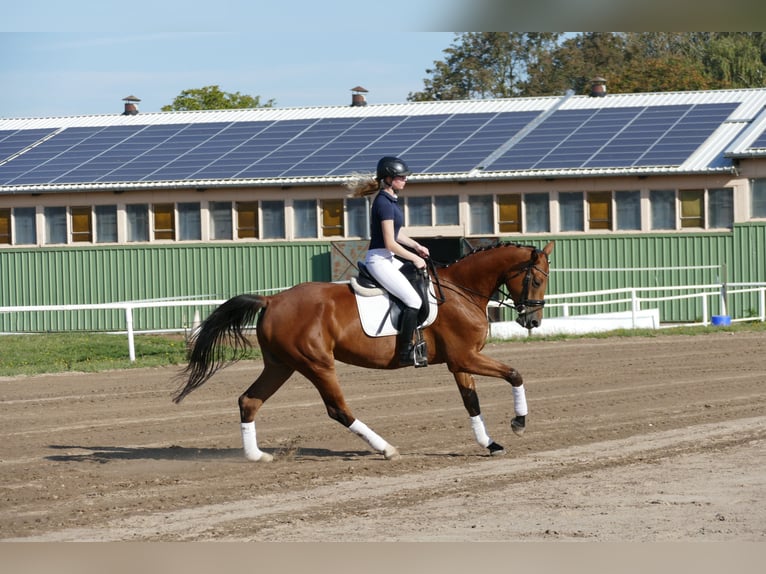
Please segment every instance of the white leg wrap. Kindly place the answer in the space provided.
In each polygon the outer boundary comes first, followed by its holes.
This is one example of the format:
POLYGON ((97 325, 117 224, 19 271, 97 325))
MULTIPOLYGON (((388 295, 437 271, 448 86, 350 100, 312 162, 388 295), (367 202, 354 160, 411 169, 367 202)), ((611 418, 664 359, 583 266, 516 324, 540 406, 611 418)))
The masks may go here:
POLYGON ((364 423, 357 419, 347 428, 352 432, 359 436, 366 441, 373 450, 384 454, 390 446, 385 440, 373 431, 364 423))
POLYGON ((273 460, 273 456, 260 450, 257 445, 255 424, 254 421, 247 423, 241 423, 241 430, 245 457, 249 460, 267 462, 273 460))
POLYGON ((517 387, 512 387, 512 391, 514 400, 514 404, 515 414, 518 416, 526 416, 528 413, 528 409, 526 399, 525 389, 523 384, 517 387))
POLYGON ((492 439, 488 436, 481 414, 476 416, 470 417, 471 425, 476 440, 481 447, 488 447, 492 443, 492 439))

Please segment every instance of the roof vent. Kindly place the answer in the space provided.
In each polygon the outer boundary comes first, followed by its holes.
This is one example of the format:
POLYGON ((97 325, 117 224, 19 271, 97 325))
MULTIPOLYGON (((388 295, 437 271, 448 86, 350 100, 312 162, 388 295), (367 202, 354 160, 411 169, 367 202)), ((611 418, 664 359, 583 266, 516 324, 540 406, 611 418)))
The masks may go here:
POLYGON ((606 79, 599 76, 595 76, 591 81, 591 88, 590 97, 603 97, 607 94, 606 85, 606 79))
POLYGON ((124 103, 124 111, 121 115, 136 115, 139 113, 137 105, 141 100, 135 96, 131 95, 123 98, 124 103))
POLYGON ((352 98, 351 107, 367 106, 367 103, 364 94, 368 93, 368 90, 360 86, 358 86, 351 89, 352 93, 352 98))

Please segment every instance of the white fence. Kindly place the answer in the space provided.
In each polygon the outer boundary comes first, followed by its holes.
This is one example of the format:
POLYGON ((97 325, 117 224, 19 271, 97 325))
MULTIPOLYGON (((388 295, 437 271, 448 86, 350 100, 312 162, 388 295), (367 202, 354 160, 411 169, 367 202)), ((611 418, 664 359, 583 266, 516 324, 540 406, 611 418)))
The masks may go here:
MULTIPOLYGON (((702 311, 702 320, 691 325, 709 325, 713 319, 709 312, 711 298, 720 298, 720 309, 726 309, 726 297, 741 293, 758 292, 758 312, 757 316, 731 318, 731 322, 742 321, 766 321, 766 283, 718 283, 705 285, 627 288, 564 294, 546 295, 546 308, 557 307, 562 308, 564 318, 575 320, 580 319, 595 330, 600 307, 621 304, 625 306, 631 317, 627 327, 634 328, 641 327, 640 318, 646 315, 647 305, 663 301, 696 298, 700 300, 702 311), (610 299, 611 295, 626 295, 618 299, 610 299), (604 301, 593 301, 593 297, 604 297, 604 301), (587 309, 585 313, 576 314, 572 311, 587 309), (671 294, 659 295, 663 291, 671 294), (581 301, 589 297, 590 301, 581 301)), ((126 329, 110 332, 127 335, 130 361, 135 361, 135 335, 139 333, 185 332, 196 325, 189 325, 162 331, 142 331, 134 325, 134 310, 152 308, 190 307, 198 309, 215 307, 223 303, 224 299, 187 299, 135 301, 97 304, 45 306, 28 306, 0 307, 0 313, 111 310, 120 310, 124 311, 126 329)), ((544 319, 544 325, 556 320, 544 319)), ((490 305, 501 305, 501 302, 491 302, 490 305)))
MULTIPOLYGON (((702 320, 695 322, 688 322, 683 325, 709 325, 724 317, 727 322, 766 321, 766 283, 756 283, 718 283, 702 285, 626 288, 603 290, 575 293, 546 295, 546 308, 562 308, 562 320, 544 318, 542 331, 580 333, 590 331, 600 331, 618 328, 639 328, 647 326, 647 319, 652 328, 661 328, 661 318, 652 305, 663 301, 699 299, 702 320), (758 293, 758 310, 756 315, 745 317, 729 317, 727 313, 727 301, 730 296, 747 293, 758 293), (625 312, 607 313, 601 312, 602 307, 625 306, 625 312), (713 299, 718 299, 720 315, 711 315, 709 310, 713 299), (593 300, 599 297, 603 300, 593 300), (577 313, 583 309, 587 311, 577 313)), ((493 325, 493 336, 499 337, 520 335, 528 331, 515 326, 513 322, 506 322, 502 325, 493 325)), ((490 303, 494 306, 512 303, 512 301, 490 303)), ((674 326, 668 322, 663 326, 674 326)))

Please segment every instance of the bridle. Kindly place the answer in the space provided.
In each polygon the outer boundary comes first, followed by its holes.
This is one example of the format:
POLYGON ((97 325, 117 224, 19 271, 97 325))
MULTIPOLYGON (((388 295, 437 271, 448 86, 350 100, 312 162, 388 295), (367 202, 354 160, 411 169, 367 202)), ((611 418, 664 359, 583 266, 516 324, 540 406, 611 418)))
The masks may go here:
MULTIPOLYGON (((532 280, 532 272, 536 271, 547 278, 549 274, 537 265, 537 261, 540 255, 545 253, 541 250, 537 248, 532 248, 532 254, 529 262, 515 273, 509 277, 505 278, 501 278, 497 289, 505 299, 513 300, 513 298, 507 289, 503 289, 503 285, 520 274, 524 272, 520 301, 514 301, 513 307, 518 314, 520 319, 534 310, 541 309, 545 306, 545 299, 530 299, 529 294, 530 284, 532 280)), ((511 307, 503 301, 499 305, 511 307)))
POLYGON ((532 257, 529 263, 520 271, 525 273, 522 290, 521 301, 515 304, 515 308, 518 314, 523 317, 528 311, 527 307, 539 308, 543 308, 545 304, 545 299, 529 299, 528 295, 529 293, 530 283, 532 279, 532 271, 534 270, 546 277, 550 274, 541 269, 536 263, 540 255, 545 253, 541 250, 534 247, 532 257))

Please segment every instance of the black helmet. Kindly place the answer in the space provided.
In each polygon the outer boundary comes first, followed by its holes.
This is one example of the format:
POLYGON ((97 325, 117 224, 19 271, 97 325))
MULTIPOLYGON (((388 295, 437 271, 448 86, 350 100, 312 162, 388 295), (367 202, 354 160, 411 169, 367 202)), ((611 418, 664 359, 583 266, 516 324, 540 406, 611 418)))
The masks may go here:
POLYGON ((412 172, 404 161, 396 157, 387 156, 380 159, 377 165, 377 172, 376 179, 380 181, 387 177, 402 176, 409 176, 412 172))

